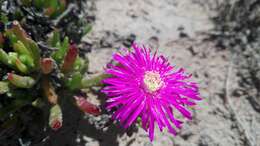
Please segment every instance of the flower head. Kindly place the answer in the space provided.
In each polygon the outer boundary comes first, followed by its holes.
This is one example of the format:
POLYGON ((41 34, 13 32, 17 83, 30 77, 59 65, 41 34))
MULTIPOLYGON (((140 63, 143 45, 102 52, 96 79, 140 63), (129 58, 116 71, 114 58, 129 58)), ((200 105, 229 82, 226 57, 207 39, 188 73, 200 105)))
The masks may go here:
POLYGON ((176 72, 165 57, 157 55, 156 51, 153 55, 150 49, 143 47, 139 47, 136 43, 131 46, 135 50, 132 52, 128 52, 124 55, 117 53, 113 55, 113 59, 117 62, 117 65, 112 65, 106 69, 106 73, 113 76, 102 81, 108 85, 102 90, 108 97, 107 106, 108 111, 115 107, 116 110, 113 115, 113 118, 118 120, 126 129, 139 117, 141 118, 142 126, 149 134, 150 140, 152 141, 154 137, 154 129, 155 123, 157 123, 161 131, 166 127, 170 133, 176 135, 176 131, 173 127, 181 128, 183 122, 176 118, 175 111, 177 111, 187 119, 192 119, 192 115, 187 109, 187 107, 196 105, 196 101, 201 99, 199 95, 198 87, 196 83, 187 80, 192 76, 184 74, 184 69, 180 69, 176 72))

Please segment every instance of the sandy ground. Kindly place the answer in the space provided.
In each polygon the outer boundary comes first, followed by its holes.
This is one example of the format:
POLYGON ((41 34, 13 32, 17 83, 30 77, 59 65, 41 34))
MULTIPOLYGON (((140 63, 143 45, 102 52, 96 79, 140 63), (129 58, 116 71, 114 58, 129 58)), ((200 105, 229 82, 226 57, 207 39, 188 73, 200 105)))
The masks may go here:
MULTIPOLYGON (((185 67, 187 71, 193 74, 196 81, 200 83, 201 90, 201 94, 204 99, 200 104, 197 110, 194 111, 195 117, 193 121, 186 124, 177 137, 174 137, 166 132, 161 133, 157 130, 154 143, 150 143, 148 138, 144 131, 140 129, 130 137, 125 135, 118 137, 118 145, 123 146, 132 146, 139 145, 148 146, 152 145, 157 146, 193 146, 197 145, 202 146, 227 146, 260 145, 260 114, 254 111, 248 102, 243 96, 237 97, 231 94, 234 89, 238 87, 235 74, 237 70, 234 63, 231 60, 232 57, 228 50, 222 50, 216 47, 214 42, 204 41, 205 37, 201 33, 210 31, 214 26, 209 18, 215 15, 214 5, 214 1, 184 0, 138 0, 134 1, 130 0, 98 0, 96 3, 96 22, 92 33, 88 35, 86 40, 99 41, 101 37, 110 39, 111 46, 97 47, 89 55, 91 62, 90 67, 93 72, 101 71, 106 62, 111 59, 111 55, 116 49, 121 46, 117 38, 123 38, 132 34, 136 35, 136 41, 158 49, 162 54, 166 55, 172 64, 178 67, 185 67), (224 101, 225 99, 229 99, 225 105, 224 101), (233 112, 235 110, 235 117, 233 112), (231 106, 231 111, 229 105, 231 106)), ((106 146, 110 146, 108 142, 106 146)))
MULTIPOLYGON (((111 54, 123 46, 124 40, 131 36, 136 36, 136 42, 141 43, 154 48, 159 48, 159 52, 167 56, 170 62, 177 67, 184 67, 188 72, 193 74, 193 79, 199 83, 201 88, 201 94, 204 99, 194 111, 194 120, 186 123, 176 138, 165 131, 161 133, 156 129, 154 142, 150 143, 147 135, 141 128, 129 136, 124 131, 113 125, 104 132, 98 131, 86 124, 84 120, 73 124, 77 125, 75 137, 77 139, 75 143, 71 143, 67 138, 74 134, 63 134, 64 145, 107 146, 260 146, 260 114, 256 112, 242 95, 233 94, 233 90, 238 87, 236 72, 238 71, 230 53, 227 49, 217 48, 213 41, 205 41, 206 36, 202 34, 209 32, 214 26, 210 19, 212 16, 216 15, 215 5, 221 1, 205 0, 96 0, 94 3, 96 20, 92 32, 85 37, 83 41, 93 45, 91 53, 87 54, 90 60, 90 72, 102 72, 104 66, 111 58, 111 54)), ((55 141, 51 143, 55 146, 55 141)))

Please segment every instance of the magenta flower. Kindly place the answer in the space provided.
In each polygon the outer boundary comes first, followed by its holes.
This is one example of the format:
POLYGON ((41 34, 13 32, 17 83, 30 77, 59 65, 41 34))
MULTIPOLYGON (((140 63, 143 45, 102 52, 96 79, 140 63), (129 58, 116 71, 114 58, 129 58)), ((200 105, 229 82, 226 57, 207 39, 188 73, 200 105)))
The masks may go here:
POLYGON ((184 69, 180 69, 173 73, 173 68, 165 57, 157 55, 156 51, 153 55, 150 49, 137 46, 137 44, 133 44, 132 47, 135 52, 128 52, 124 55, 117 53, 113 55, 113 59, 119 64, 115 65, 111 65, 106 71, 107 74, 111 74, 113 76, 102 81, 108 85, 101 91, 108 96, 107 104, 107 109, 110 110, 113 108, 117 109, 113 115, 113 118, 118 120, 126 129, 139 117, 140 117, 143 129, 150 133, 149 134, 150 140, 152 141, 154 137, 154 128, 156 122, 161 132, 165 126, 171 134, 176 135, 176 131, 173 127, 181 128, 183 122, 176 118, 175 113, 177 111, 186 118, 190 120, 192 119, 192 115, 187 109, 187 107, 196 105, 196 101, 201 99, 199 95, 198 87, 196 83, 187 81, 192 76, 184 74, 184 69))

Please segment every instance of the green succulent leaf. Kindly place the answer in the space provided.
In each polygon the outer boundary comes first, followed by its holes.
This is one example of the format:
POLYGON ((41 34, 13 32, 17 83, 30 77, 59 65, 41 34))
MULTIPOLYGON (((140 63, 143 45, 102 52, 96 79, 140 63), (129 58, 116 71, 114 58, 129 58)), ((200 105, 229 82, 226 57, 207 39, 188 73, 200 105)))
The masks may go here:
POLYGON ((65 83, 67 87, 71 90, 80 89, 81 87, 81 82, 83 77, 81 73, 79 72, 74 73, 70 78, 69 78, 65 80, 65 83))
POLYGON ((15 51, 19 54, 24 54, 30 56, 32 55, 29 49, 27 49, 23 43, 19 40, 17 42, 13 44, 13 47, 15 51))
POLYGON ((34 0, 33 3, 36 8, 39 9, 43 7, 44 7, 45 3, 45 0, 34 0))
POLYGON ((49 42, 49 46, 50 45, 53 47, 57 47, 57 44, 60 44, 61 40, 60 42, 60 34, 58 30, 54 30, 56 31, 53 31, 51 36, 48 41, 49 42))
POLYGON ((57 8, 59 5, 59 4, 58 0, 49 0, 49 6, 53 8, 57 8))
POLYGON ((7 66, 8 65, 13 68, 14 68, 22 73, 26 74, 28 73, 28 69, 26 65, 22 63, 20 59, 18 57, 18 53, 14 52, 9 52, 8 55, 8 62, 7 66))
POLYGON ((9 83, 5 81, 0 81, 0 95, 3 94, 7 93, 10 89, 9 88, 9 83))
POLYGON ((15 43, 16 45, 17 53, 19 49, 19 53, 25 53, 29 55, 33 58, 35 66, 35 69, 37 69, 39 68, 40 54, 40 50, 36 42, 33 41, 26 33, 22 28, 19 23, 18 21, 13 21, 12 28, 11 28, 7 30, 6 31, 7 36, 9 37, 13 45, 15 43), (17 45, 16 43, 18 43, 17 45))
POLYGON ((1 13, 0 17, 0 21, 4 23, 8 23, 8 18, 5 14, 1 13))
POLYGON ((31 88, 36 82, 32 77, 26 76, 22 76, 11 73, 8 74, 8 79, 10 82, 10 83, 19 88, 31 88))
POLYGON ((85 35, 89 33, 92 29, 92 25, 90 24, 86 24, 85 29, 84 27, 84 32, 83 32, 85 35))
POLYGON ((56 43, 55 47, 59 49, 55 52, 54 52, 52 56, 54 60, 58 62, 59 63, 61 63, 63 60, 68 50, 69 46, 69 41, 68 37, 65 37, 62 43, 58 42, 56 43))
POLYGON ((9 39, 11 43, 12 44, 16 43, 18 40, 17 36, 12 32, 10 31, 6 31, 5 33, 6 35, 9 39))
POLYGON ((0 62, 6 65, 9 65, 9 57, 7 53, 2 49, 0 47, 0 62))
POLYGON ((73 70, 75 71, 84 72, 87 67, 87 65, 86 61, 78 56, 73 66, 73 70))
POLYGON ((15 52, 9 52, 8 55, 8 65, 12 66, 13 67, 17 66, 16 65, 16 61, 18 58, 18 54, 15 52))
POLYGON ((61 45, 61 48, 62 52, 61 52, 63 56, 64 57, 69 47, 69 38, 66 36, 63 41, 61 45))
POLYGON ((37 43, 30 39, 28 39, 28 44, 32 54, 32 59, 33 57, 34 63, 36 68, 34 69, 39 69, 40 65, 40 57, 41 59, 40 54, 40 50, 37 44, 37 43))
POLYGON ((101 81, 106 78, 110 77, 110 75, 106 74, 100 74, 100 75, 90 78, 84 77, 81 82, 82 88, 89 88, 95 86, 102 86, 103 84, 101 81))
POLYGON ((35 66, 33 59, 29 56, 25 54, 23 54, 19 56, 19 58, 23 64, 24 64, 30 68, 32 69, 36 67, 35 66))
POLYGON ((21 62, 20 59, 17 58, 15 62, 17 69, 21 72, 25 74, 27 74, 29 71, 26 65, 21 62))

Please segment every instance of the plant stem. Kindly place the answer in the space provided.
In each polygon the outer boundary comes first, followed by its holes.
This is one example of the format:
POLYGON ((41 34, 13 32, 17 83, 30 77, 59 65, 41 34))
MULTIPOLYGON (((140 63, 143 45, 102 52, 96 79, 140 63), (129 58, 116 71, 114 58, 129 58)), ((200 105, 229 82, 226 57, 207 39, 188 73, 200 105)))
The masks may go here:
POLYGON ((106 78, 110 77, 110 75, 106 74, 101 74, 92 78, 84 78, 81 82, 82 88, 89 88, 95 86, 103 86, 103 83, 101 81, 106 78))

